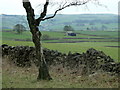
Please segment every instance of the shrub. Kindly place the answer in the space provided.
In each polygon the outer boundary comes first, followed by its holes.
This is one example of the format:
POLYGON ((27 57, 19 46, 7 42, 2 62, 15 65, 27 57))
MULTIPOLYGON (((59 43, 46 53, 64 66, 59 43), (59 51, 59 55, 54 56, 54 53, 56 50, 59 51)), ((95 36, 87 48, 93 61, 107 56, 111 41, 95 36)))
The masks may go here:
POLYGON ((45 33, 42 37, 42 40, 49 40, 50 38, 50 36, 46 34, 45 33))

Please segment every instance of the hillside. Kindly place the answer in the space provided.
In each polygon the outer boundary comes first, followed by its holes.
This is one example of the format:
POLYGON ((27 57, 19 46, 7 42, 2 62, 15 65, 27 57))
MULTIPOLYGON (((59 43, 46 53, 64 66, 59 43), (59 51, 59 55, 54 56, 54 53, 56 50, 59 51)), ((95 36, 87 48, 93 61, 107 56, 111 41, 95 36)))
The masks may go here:
MULTIPOLYGON (((117 31, 118 29, 118 16, 113 14, 72 14, 66 15, 60 14, 55 17, 55 18, 42 22, 42 24, 40 28, 40 29, 44 31, 44 30, 47 31, 59 31, 63 30, 64 26, 66 25, 70 25, 76 30, 108 30, 108 31, 112 30, 117 31)), ((27 28, 28 26, 27 21, 25 16, 23 15, 10 15, 2 14, 1 16, 0 14, 0 19, 2 19, 2 24, 0 21, 0 26, 2 26, 2 29, 12 29, 14 25, 18 24, 22 24, 26 26, 27 28)))

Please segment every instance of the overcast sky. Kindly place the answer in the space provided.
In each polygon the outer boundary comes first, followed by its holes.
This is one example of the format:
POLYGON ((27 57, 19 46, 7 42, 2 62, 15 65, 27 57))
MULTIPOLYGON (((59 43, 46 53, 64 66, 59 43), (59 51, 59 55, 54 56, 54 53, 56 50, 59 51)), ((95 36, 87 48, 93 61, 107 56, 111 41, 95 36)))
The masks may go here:
MULTIPOLYGON (((118 14, 118 3, 120 0, 99 0, 101 4, 106 5, 107 7, 107 8, 99 6, 89 3, 87 4, 88 8, 88 9, 84 6, 75 7, 71 7, 67 8, 60 12, 58 13, 63 14, 78 14, 89 13, 93 14, 94 12, 94 14, 99 13, 107 13, 118 14)), ((22 4, 22 0, 0 0, 0 14, 12 14, 21 15, 25 15, 26 13, 24 9, 22 4)), ((39 4, 41 0, 30 0, 30 1, 32 5, 35 10, 35 13, 38 14, 39 14, 40 10, 38 7, 38 3, 39 4)), ((51 14, 52 14, 54 10, 55 9, 51 9, 50 7, 49 12, 51 14)))

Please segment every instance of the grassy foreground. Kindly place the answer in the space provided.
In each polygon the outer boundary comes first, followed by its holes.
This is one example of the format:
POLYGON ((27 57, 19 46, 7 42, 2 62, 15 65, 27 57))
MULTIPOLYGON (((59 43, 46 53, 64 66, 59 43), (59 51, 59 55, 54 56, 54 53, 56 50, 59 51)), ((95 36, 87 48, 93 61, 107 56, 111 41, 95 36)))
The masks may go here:
POLYGON ((2 81, 3 88, 118 88, 118 78, 114 76, 111 76, 106 73, 104 73, 98 72, 97 74, 88 76, 81 76, 78 74, 70 74, 70 71, 66 70, 67 69, 60 67, 62 66, 52 66, 50 69, 50 73, 53 79, 54 80, 48 81, 38 81, 36 80, 38 73, 37 69, 34 65, 30 68, 22 68, 14 66, 14 65, 7 60, 5 59, 3 59, 3 66, 2 64, 3 72, 2 71, 3 79, 3 83, 2 81), (58 68, 62 68, 59 70, 58 72, 58 68))

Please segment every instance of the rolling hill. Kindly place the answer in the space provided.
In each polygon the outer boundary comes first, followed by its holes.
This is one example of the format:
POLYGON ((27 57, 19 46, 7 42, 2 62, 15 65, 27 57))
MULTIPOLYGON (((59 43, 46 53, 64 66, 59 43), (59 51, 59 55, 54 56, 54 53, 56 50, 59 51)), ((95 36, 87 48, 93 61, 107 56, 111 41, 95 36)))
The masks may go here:
MULTIPOLYGON (((41 26, 40 27, 41 30, 46 31, 59 31, 63 30, 64 26, 66 25, 70 25, 76 30, 100 30, 117 31, 118 29, 118 15, 110 14, 68 14, 70 15, 66 14, 64 15, 62 14, 57 14, 55 18, 42 22, 41 26)), ((26 16, 24 15, 10 15, 2 14, 1 16, 0 14, 0 19, 2 19, 2 24, 0 21, 0 26, 2 26, 2 29, 12 29, 14 25, 18 24, 22 24, 28 28, 27 19, 26 21, 26 16)))

